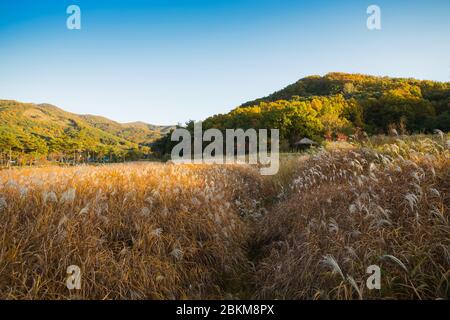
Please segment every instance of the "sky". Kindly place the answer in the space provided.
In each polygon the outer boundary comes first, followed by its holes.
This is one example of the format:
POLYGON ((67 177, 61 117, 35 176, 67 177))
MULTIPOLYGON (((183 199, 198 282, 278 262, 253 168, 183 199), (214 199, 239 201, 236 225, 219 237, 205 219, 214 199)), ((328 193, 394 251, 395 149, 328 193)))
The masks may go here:
POLYGON ((322 75, 333 71, 445 81, 450 81, 450 0, 373 0, 369 1, 299 0, 74 0, 0 0, 0 98, 37 103, 51 103, 73 113, 101 115, 120 122, 142 121, 154 124, 173 124, 202 119, 217 113, 225 113, 247 101, 267 95, 309 75, 322 75), (368 5, 377 4, 381 10, 381 30, 369 30, 366 25, 368 5), (69 15, 65 12, 69 5, 79 5, 81 12, 81 30, 69 30, 65 24, 69 15))

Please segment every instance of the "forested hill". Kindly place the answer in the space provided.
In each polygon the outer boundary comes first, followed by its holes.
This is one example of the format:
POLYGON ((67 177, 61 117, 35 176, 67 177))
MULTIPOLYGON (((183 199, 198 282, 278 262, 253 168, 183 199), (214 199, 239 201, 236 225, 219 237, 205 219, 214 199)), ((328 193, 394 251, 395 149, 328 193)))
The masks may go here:
POLYGON ((85 115, 80 115, 81 118, 94 127, 132 142, 140 144, 149 144, 161 136, 169 132, 175 126, 161 126, 149 124, 143 122, 121 123, 116 122, 101 116, 85 115))
POLYGON ((0 161, 3 163, 11 160, 25 162, 41 158, 49 158, 60 161, 113 161, 137 159, 142 158, 150 153, 149 144, 170 130, 170 127, 163 127, 140 123, 121 124, 102 117, 86 115, 78 115, 64 111, 56 106, 45 104, 22 103, 8 100, 0 100, 0 161))
MULTIPOLYGON (((355 135, 364 131, 369 134, 396 132, 400 133, 431 132, 437 129, 446 132, 450 131, 450 83, 339 73, 331 73, 322 77, 312 76, 304 78, 289 86, 266 97, 246 103, 228 113, 211 116, 203 121, 203 129, 216 128, 223 130, 229 128, 280 129, 281 150, 289 150, 299 138, 306 137, 319 141, 326 139, 345 139, 351 135, 355 135)), ((38 158, 67 162, 90 161, 119 161, 146 158, 153 150, 160 154, 170 153, 173 144, 167 134, 175 127, 167 126, 155 126, 140 122, 122 124, 103 117, 88 115, 76 115, 47 104, 38 105, 7 100, 0 100, 0 165, 12 161, 22 162, 33 161, 38 158)), ((189 122, 186 128, 193 129, 193 123, 189 122)))
POLYGON ((281 90, 275 92, 269 96, 244 103, 242 106, 249 106, 257 104, 261 102, 273 102, 279 100, 289 100, 295 97, 329 96, 334 95, 341 94, 348 98, 352 97, 362 99, 370 97, 380 98, 384 93, 393 90, 407 90, 413 86, 418 96, 430 101, 447 102, 450 97, 450 82, 440 82, 425 80, 418 80, 411 78, 401 78, 381 77, 359 74, 352 74, 335 72, 329 73, 324 76, 310 76, 303 78, 281 90))
POLYGON ((358 74, 332 73, 322 76, 312 76, 304 78, 289 86, 266 97, 248 102, 226 114, 221 114, 210 117, 204 121, 204 128, 217 128, 222 130, 228 128, 279 128, 282 144, 287 150, 300 138, 307 137, 319 141, 325 138, 331 139, 342 138, 364 131, 369 134, 396 132, 400 133, 431 132, 437 129, 447 132, 450 130, 450 83, 362 75, 358 74))

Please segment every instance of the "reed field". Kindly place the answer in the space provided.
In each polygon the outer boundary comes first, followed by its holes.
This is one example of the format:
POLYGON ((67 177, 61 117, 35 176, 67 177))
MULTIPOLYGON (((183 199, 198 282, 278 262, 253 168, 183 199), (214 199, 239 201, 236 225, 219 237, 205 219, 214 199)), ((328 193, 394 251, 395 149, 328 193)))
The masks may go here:
POLYGON ((331 143, 308 153, 282 155, 280 172, 274 176, 261 176, 258 168, 246 165, 182 165, 150 163, 130 163, 98 166, 32 167, 0 170, 0 299, 327 299, 450 299, 450 164, 448 135, 433 136, 397 137, 374 137, 359 143, 331 143), (71 265, 78 265, 82 271, 81 290, 70 290, 66 287, 67 269, 71 265), (366 289, 367 267, 375 264, 381 267, 381 290, 366 289))

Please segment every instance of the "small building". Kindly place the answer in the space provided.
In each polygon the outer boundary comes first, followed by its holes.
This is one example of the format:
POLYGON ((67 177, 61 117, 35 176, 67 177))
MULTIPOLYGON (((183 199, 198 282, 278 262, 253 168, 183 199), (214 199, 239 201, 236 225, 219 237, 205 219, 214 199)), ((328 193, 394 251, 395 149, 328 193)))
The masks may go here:
POLYGON ((319 144, 314 141, 310 139, 305 137, 294 143, 294 147, 299 150, 304 150, 309 148, 313 146, 318 146, 319 144))

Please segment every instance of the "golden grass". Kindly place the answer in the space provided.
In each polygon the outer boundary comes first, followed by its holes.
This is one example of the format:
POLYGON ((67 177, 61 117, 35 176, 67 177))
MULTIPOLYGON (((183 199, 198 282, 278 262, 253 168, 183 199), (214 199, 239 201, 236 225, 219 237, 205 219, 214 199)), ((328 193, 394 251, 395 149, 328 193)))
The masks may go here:
POLYGON ((263 247, 263 258, 259 263, 255 281, 257 298, 300 299, 356 299, 360 298, 407 299, 421 299, 450 298, 450 229, 449 218, 450 162, 448 150, 440 143, 430 138, 407 142, 398 139, 392 144, 380 144, 375 150, 363 148, 323 151, 310 159, 299 163, 297 172, 292 182, 290 195, 260 221, 258 246, 263 247), (366 285, 366 268, 373 264, 381 266, 381 290, 367 290, 366 285))
POLYGON ((331 299, 429 299, 450 297, 450 234, 449 215, 450 165, 448 143, 443 137, 394 138, 377 137, 361 145, 331 144, 313 155, 282 155, 280 173, 270 178, 260 176, 258 168, 242 165, 173 165, 136 163, 101 166, 26 168, 0 171, 0 299, 203 299, 226 298, 331 299), (382 289, 370 291, 365 287, 366 267, 378 264, 382 271, 382 289), (66 270, 69 265, 78 265, 82 272, 82 289, 70 291, 66 288, 66 270))
POLYGON ((217 298, 223 295, 221 287, 228 277, 233 277, 246 264, 244 243, 248 234, 244 216, 258 215, 260 207, 259 199, 263 199, 263 185, 258 171, 244 166, 185 166, 130 164, 92 167, 21 169, 0 172, 0 192, 2 201, 0 231, 0 299, 61 299, 70 298, 93 299, 144 299, 217 298), (82 271, 82 290, 71 292, 65 287, 66 269, 70 265, 78 265, 82 271))

